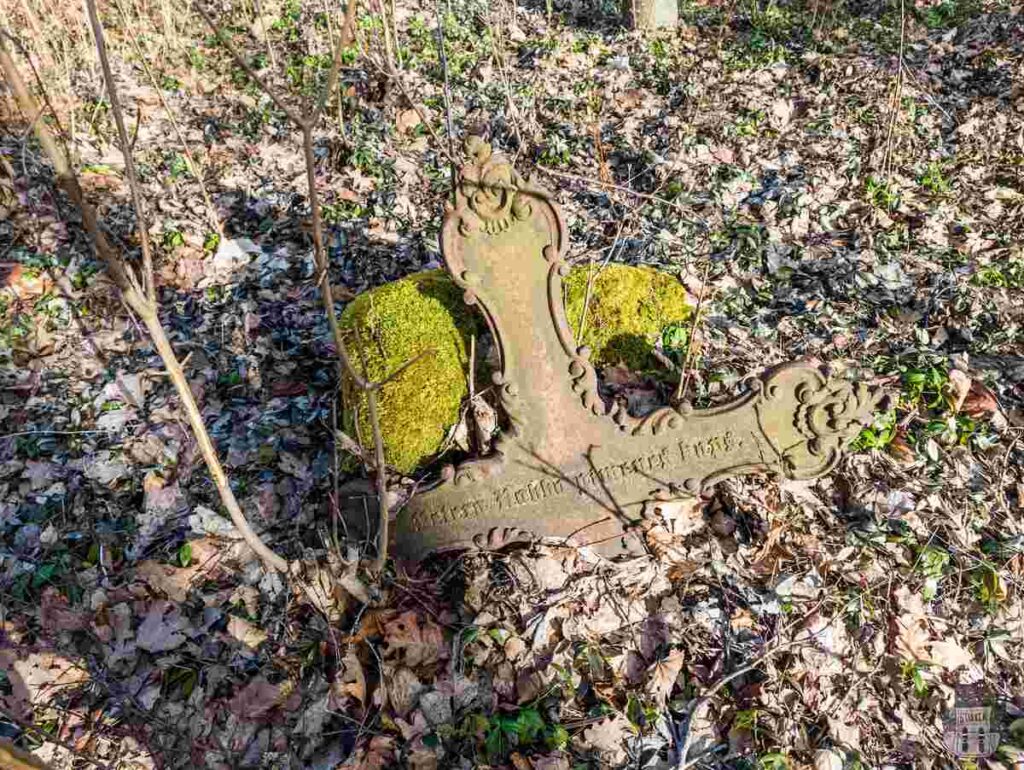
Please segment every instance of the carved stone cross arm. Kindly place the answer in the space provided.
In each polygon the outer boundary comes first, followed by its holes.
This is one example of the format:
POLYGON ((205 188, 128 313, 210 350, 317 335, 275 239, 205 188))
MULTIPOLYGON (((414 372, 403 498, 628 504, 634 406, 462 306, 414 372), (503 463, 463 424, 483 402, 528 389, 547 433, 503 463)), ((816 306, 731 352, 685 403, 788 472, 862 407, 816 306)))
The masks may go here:
POLYGON ((445 263, 468 303, 477 305, 485 316, 500 354, 501 370, 493 378, 512 428, 498 439, 493 455, 447 469, 439 486, 414 496, 399 514, 395 542, 396 553, 414 558, 436 548, 497 544, 518 537, 553 536, 615 552, 651 501, 698 494, 723 477, 760 472, 791 478, 812 478, 826 473, 836 465, 846 444, 870 421, 885 396, 861 384, 827 378, 817 367, 804 363, 790 363, 749 381, 748 394, 731 403, 709 409, 664 407, 640 419, 606 405, 597 392, 597 376, 586 347, 577 348, 563 306, 562 279, 569 269, 563 258, 567 240, 562 215, 548 193, 523 180, 510 163, 475 136, 466 144, 472 161, 461 170, 455 205, 446 212, 440 240, 445 263))

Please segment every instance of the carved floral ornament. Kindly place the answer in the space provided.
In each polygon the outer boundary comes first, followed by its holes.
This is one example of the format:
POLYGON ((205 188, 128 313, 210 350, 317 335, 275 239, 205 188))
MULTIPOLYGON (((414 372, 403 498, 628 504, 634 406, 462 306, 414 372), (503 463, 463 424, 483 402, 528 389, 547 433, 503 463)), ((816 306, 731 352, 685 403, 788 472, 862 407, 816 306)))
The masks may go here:
POLYGON ((524 183, 512 165, 501 156, 492 156, 491 146, 477 136, 471 136, 466 143, 467 154, 473 159, 473 163, 463 168, 460 173, 458 194, 466 203, 460 222, 460 233, 467 235, 479 226, 487 233, 494 234, 504 231, 516 220, 524 220, 530 213, 529 200, 518 192, 524 183))
POLYGON ((873 417, 886 395, 864 385, 831 378, 811 363, 794 362, 749 379, 749 392, 730 403, 708 409, 665 406, 640 419, 605 404, 598 394, 597 375, 585 347, 577 347, 562 304, 562 278, 568 267, 564 257, 567 238, 561 213, 548 192, 524 180, 506 159, 478 137, 470 137, 465 148, 471 160, 460 172, 455 204, 447 209, 441 235, 442 253, 449 272, 487 319, 501 356, 502 370, 493 377, 511 428, 496 441, 492 454, 447 469, 438 485, 415 495, 397 517, 396 552, 416 558, 433 549, 472 546, 495 549, 505 543, 549 535, 612 553, 629 546, 650 501, 702 493, 721 478, 753 472, 792 478, 812 478, 829 472, 841 458, 843 448, 873 417))

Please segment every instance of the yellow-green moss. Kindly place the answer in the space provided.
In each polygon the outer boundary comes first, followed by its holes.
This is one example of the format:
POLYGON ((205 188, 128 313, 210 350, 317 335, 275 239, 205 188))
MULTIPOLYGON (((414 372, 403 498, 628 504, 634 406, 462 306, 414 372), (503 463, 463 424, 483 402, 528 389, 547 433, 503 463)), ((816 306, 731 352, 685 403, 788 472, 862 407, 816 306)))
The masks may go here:
POLYGON ((657 368, 659 364, 651 352, 656 341, 667 328, 687 322, 692 308, 686 303, 686 291, 677 278, 651 268, 610 264, 603 267, 580 266, 573 269, 564 281, 567 318, 579 343, 591 347, 591 360, 598 366, 620 364, 637 371, 657 368), (594 279, 583 325, 582 341, 579 333, 589 278, 593 272, 594 279))
MULTIPOLYGON (((359 361, 356 329, 367 359, 368 379, 380 380, 427 349, 434 352, 419 360, 382 388, 379 398, 379 416, 387 463, 403 472, 409 473, 437 453, 449 428, 457 421, 461 403, 468 393, 467 375, 469 339, 471 334, 478 333, 476 317, 463 303, 461 292, 440 269, 416 274, 361 294, 346 307, 340 320, 353 360, 359 361)), ((372 445, 365 396, 357 392, 349 381, 342 385, 346 408, 346 428, 353 432, 358 417, 358 432, 365 446, 372 445)))
MULTIPOLYGON (((426 349, 435 352, 419 360, 381 390, 380 419, 387 463, 408 474, 435 456, 451 426, 457 421, 462 402, 468 394, 467 376, 469 337, 484 329, 477 313, 463 304, 462 293, 442 270, 416 274, 360 295, 346 307, 340 321, 354 360, 359 361, 355 331, 357 327, 367 359, 369 379, 381 379, 426 349)), ((676 278, 649 268, 609 265, 597 272, 592 287, 582 342, 592 349, 592 360, 599 366, 622 363, 634 370, 654 369, 660 365, 650 353, 658 337, 668 328, 685 323, 691 314, 685 291, 676 278)), ((577 336, 590 270, 589 265, 574 268, 564 282, 567 316, 577 336)), ((370 446, 371 440, 365 397, 345 382, 346 431, 358 432, 364 445, 370 446)), ((483 381, 485 374, 478 371, 477 382, 483 381)))

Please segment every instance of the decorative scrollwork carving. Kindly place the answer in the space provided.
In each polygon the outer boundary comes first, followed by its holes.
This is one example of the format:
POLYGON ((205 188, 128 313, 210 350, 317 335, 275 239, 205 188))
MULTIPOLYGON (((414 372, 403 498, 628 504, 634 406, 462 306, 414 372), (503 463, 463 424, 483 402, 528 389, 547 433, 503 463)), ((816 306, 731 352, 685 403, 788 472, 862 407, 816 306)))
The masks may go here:
POLYGON ((518 191, 523 185, 523 179, 503 155, 493 155, 490 145, 478 136, 469 136, 464 147, 474 162, 461 168, 459 194, 465 198, 467 206, 463 212, 459 227, 461 235, 467 235, 479 227, 489 235, 505 231, 516 220, 523 220, 531 213, 531 206, 528 199, 518 191))
POLYGON ((830 381, 824 385, 816 388, 807 383, 796 390, 798 405, 795 412, 795 427, 808 441, 808 447, 812 455, 819 456, 843 449, 865 426, 871 423, 873 414, 887 397, 883 392, 872 392, 865 383, 838 382, 830 381))
POLYGON ((496 527, 491 529, 485 534, 476 535, 473 539, 473 543, 478 549, 486 551, 496 551, 513 544, 531 544, 537 537, 530 531, 514 527, 496 527))
POLYGON ((839 460, 848 443, 866 426, 870 424, 874 413, 883 407, 888 398, 885 393, 866 384, 830 378, 816 367, 794 363, 779 367, 766 377, 761 388, 761 397, 755 403, 759 428, 765 442, 781 462, 781 469, 787 477, 799 479, 816 477, 828 472, 839 460))
POLYGON ((479 483, 499 475, 505 466, 505 457, 503 453, 497 452, 486 457, 466 461, 454 466, 447 466, 443 471, 444 476, 448 478, 456 485, 479 483))
POLYGON ((569 267, 556 248, 548 246, 544 251, 544 257, 550 266, 548 273, 548 303, 551 316, 559 342, 569 361, 568 372, 573 393, 578 394, 585 409, 595 415, 603 416, 610 413, 598 393, 598 382, 596 370, 590 359, 591 351, 587 346, 576 346, 573 333, 566 317, 562 297, 562 286, 561 279, 569 274, 569 267))

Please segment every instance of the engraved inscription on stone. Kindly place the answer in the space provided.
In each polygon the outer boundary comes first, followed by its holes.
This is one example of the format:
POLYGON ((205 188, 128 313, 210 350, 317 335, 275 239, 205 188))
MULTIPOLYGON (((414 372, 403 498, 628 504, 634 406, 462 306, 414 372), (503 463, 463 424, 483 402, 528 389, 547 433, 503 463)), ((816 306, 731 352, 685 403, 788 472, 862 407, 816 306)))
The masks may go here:
POLYGON ((473 161, 461 170, 455 205, 447 210, 440 238, 446 266, 470 303, 478 305, 490 321, 503 362, 494 384, 512 428, 500 437, 492 455, 446 469, 441 485, 414 496, 399 514, 394 543, 398 554, 415 558, 435 548, 500 544, 505 533, 566 537, 576 544, 593 544, 610 551, 621 545, 649 500, 697 494, 723 477, 744 473, 765 473, 799 479, 826 474, 838 461, 845 445, 869 422, 884 397, 865 386, 827 378, 815 365, 788 363, 752 380, 749 393, 730 404, 706 410, 664 407, 641 419, 607 406, 597 394, 597 376, 586 348, 577 348, 562 305, 562 276, 569 270, 563 257, 568 242, 561 213, 548 193, 524 180, 504 157, 492 155, 489 145, 472 136, 466 146, 473 161))
POLYGON ((530 504, 552 501, 561 496, 587 497, 588 490, 604 489, 649 481, 653 475, 683 467, 688 461, 704 459, 714 460, 724 458, 743 447, 744 439, 735 435, 729 430, 721 434, 676 440, 662 447, 653 446, 641 455, 569 476, 541 475, 524 480, 515 485, 506 484, 489 491, 484 495, 456 505, 448 504, 420 508, 410 522, 411 530, 421 530, 430 526, 455 524, 464 520, 482 517, 494 511, 499 513, 530 504))

